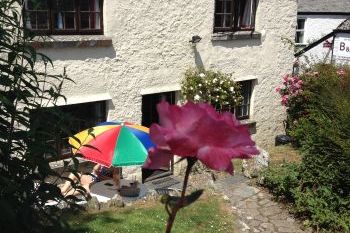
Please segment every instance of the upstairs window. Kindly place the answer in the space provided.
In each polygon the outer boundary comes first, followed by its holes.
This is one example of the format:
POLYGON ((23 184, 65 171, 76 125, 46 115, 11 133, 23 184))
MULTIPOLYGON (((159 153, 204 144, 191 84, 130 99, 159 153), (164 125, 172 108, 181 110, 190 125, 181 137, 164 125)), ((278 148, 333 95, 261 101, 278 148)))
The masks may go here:
POLYGON ((258 0, 216 0, 215 3, 214 32, 237 31, 253 31, 255 24, 255 18, 257 3, 258 0))
POLYGON ((304 37, 305 20, 305 18, 298 18, 297 21, 296 33, 295 38, 295 42, 298 44, 305 44, 304 37))
POLYGON ((38 33, 63 35, 66 34, 102 34, 103 32, 102 12, 103 0, 25 0, 24 13, 24 25, 29 29, 38 33))

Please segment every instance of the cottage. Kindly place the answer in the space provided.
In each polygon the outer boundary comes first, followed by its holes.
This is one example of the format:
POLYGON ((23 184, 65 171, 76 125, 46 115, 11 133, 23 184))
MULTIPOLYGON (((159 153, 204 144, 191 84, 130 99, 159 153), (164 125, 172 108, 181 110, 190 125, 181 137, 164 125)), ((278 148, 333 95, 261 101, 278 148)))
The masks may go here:
MULTIPOLYGON (((298 9, 297 30, 295 40, 297 46, 301 49, 317 41, 330 33, 338 27, 345 20, 350 17, 350 8, 349 1, 345 0, 298 0, 298 9)), ((329 59, 331 55, 332 38, 325 39, 311 50, 304 55, 307 55, 311 62, 316 62, 329 59)))
POLYGON ((162 97, 172 103, 177 103, 179 99, 180 83, 186 70, 191 67, 202 67, 231 74, 235 80, 243 84, 244 104, 237 116, 254 126, 254 137, 259 145, 272 144, 276 135, 284 132, 283 121, 285 117, 285 112, 274 89, 279 84, 281 75, 290 72, 293 59, 293 53, 282 39, 293 40, 295 33, 297 5, 296 0, 201 0, 197 1, 185 0, 166 1, 162 0, 130 1, 102 0, 41 0, 39 5, 34 5, 32 0, 26 0, 24 25, 32 31, 52 35, 43 41, 39 39, 33 42, 34 46, 53 60, 55 72, 62 72, 65 66, 68 76, 76 83, 66 82, 61 92, 67 97, 67 102, 58 103, 67 111, 73 112, 85 122, 84 126, 105 120, 126 120, 148 126, 157 121, 156 104, 162 97))

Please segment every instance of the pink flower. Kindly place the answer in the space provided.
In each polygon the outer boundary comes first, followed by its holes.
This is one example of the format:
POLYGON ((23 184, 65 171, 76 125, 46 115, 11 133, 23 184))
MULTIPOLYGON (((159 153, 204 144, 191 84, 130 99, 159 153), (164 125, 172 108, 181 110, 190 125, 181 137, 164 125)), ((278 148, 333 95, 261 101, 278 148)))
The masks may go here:
POLYGON ((342 76, 341 77, 345 75, 346 73, 344 69, 340 68, 340 69, 336 71, 338 72, 336 72, 338 76, 342 76))
POLYGON ((277 86, 275 89, 275 91, 279 93, 281 90, 281 86, 277 86))
POLYGON ((289 80, 289 75, 287 74, 283 76, 283 84, 287 84, 289 80))
POLYGON ((152 140, 157 146, 149 150, 149 155, 144 166, 145 168, 156 169, 165 165, 168 165, 173 155, 177 155, 181 157, 191 157, 199 160, 211 169, 221 171, 226 171, 231 174, 233 173, 233 166, 231 160, 234 158, 249 158, 259 153, 254 143, 251 139, 248 129, 237 121, 232 114, 227 112, 220 114, 210 105, 203 103, 195 104, 191 102, 186 103, 184 106, 170 105, 166 102, 161 102, 157 107, 161 125, 153 124, 150 129, 150 135, 152 140))
POLYGON ((282 98, 282 102, 281 100, 282 105, 287 106, 289 97, 287 96, 289 95, 283 95, 282 98))

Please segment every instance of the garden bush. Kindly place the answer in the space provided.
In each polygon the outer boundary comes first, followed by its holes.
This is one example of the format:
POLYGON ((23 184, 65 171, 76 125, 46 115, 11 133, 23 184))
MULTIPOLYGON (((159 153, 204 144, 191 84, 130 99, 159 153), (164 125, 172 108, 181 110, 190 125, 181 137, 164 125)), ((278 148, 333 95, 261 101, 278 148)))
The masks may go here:
MULTIPOLYGON (((271 169, 266 176, 266 185, 271 188, 278 195, 282 195, 295 204, 295 212, 299 215, 307 218, 306 223, 317 228, 329 229, 329 231, 350 232, 350 120, 350 72, 349 67, 338 67, 328 64, 317 64, 309 71, 297 77, 302 81, 301 91, 296 95, 291 95, 283 90, 287 87, 278 88, 279 93, 288 95, 286 106, 288 115, 287 124, 287 133, 292 136, 302 155, 302 161, 297 171, 293 170, 289 173, 280 169, 271 169), (292 183, 288 183, 291 176, 298 179, 292 183)), ((286 102, 283 98, 282 103, 286 102)))
POLYGON ((185 101, 191 101, 196 103, 201 102, 208 103, 214 107, 219 111, 231 111, 235 107, 240 105, 243 99, 241 95, 241 87, 239 83, 233 81, 233 79, 228 75, 220 72, 216 72, 208 70, 200 69, 190 69, 186 71, 184 80, 182 82, 181 86, 181 90, 182 96, 185 101))
POLYGON ((299 185, 299 165, 294 163, 284 163, 280 165, 276 165, 272 167, 268 170, 264 172, 264 185, 272 191, 274 195, 275 195, 279 198, 285 198, 289 201, 293 202, 295 198, 294 197, 294 191, 299 185))
MULTIPOLYGON (((8 233, 23 233, 60 232, 65 229, 69 229, 68 225, 60 219, 60 210, 56 207, 49 208, 44 204, 49 200, 55 200, 63 202, 69 201, 64 198, 56 184, 47 182, 48 177, 58 180, 62 176, 51 168, 45 156, 49 154, 56 159, 61 152, 48 141, 61 133, 66 129, 59 122, 55 122, 51 125, 46 124, 47 118, 40 121, 33 119, 33 112, 37 109, 44 109, 48 113, 62 119, 62 115, 57 108, 42 108, 50 102, 54 105, 59 98, 64 98, 60 93, 63 82, 69 80, 65 74, 48 74, 45 68, 52 68, 52 63, 48 57, 37 52, 28 42, 33 39, 33 35, 23 27, 23 17, 21 8, 24 1, 18 0, 0 1, 0 210, 0 231, 8 233), (44 123, 47 128, 43 129, 44 123)), ((73 159, 77 165, 77 159, 73 159)))

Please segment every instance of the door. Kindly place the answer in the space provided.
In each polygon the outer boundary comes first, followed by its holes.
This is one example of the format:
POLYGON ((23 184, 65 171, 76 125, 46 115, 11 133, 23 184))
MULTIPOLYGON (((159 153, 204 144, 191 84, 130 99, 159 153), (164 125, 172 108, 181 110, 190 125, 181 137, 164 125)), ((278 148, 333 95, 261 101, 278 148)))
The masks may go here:
MULTIPOLYGON (((164 100, 171 104, 175 104, 175 92, 162 92, 164 93, 160 93, 145 95, 142 96, 142 125, 147 126, 145 127, 150 127, 152 123, 157 123, 159 122, 159 118, 156 107, 158 103, 164 100)), ((160 169, 155 170, 147 169, 142 169, 142 181, 144 182, 172 174, 173 169, 172 168, 173 161, 167 167, 163 167, 160 169)))

